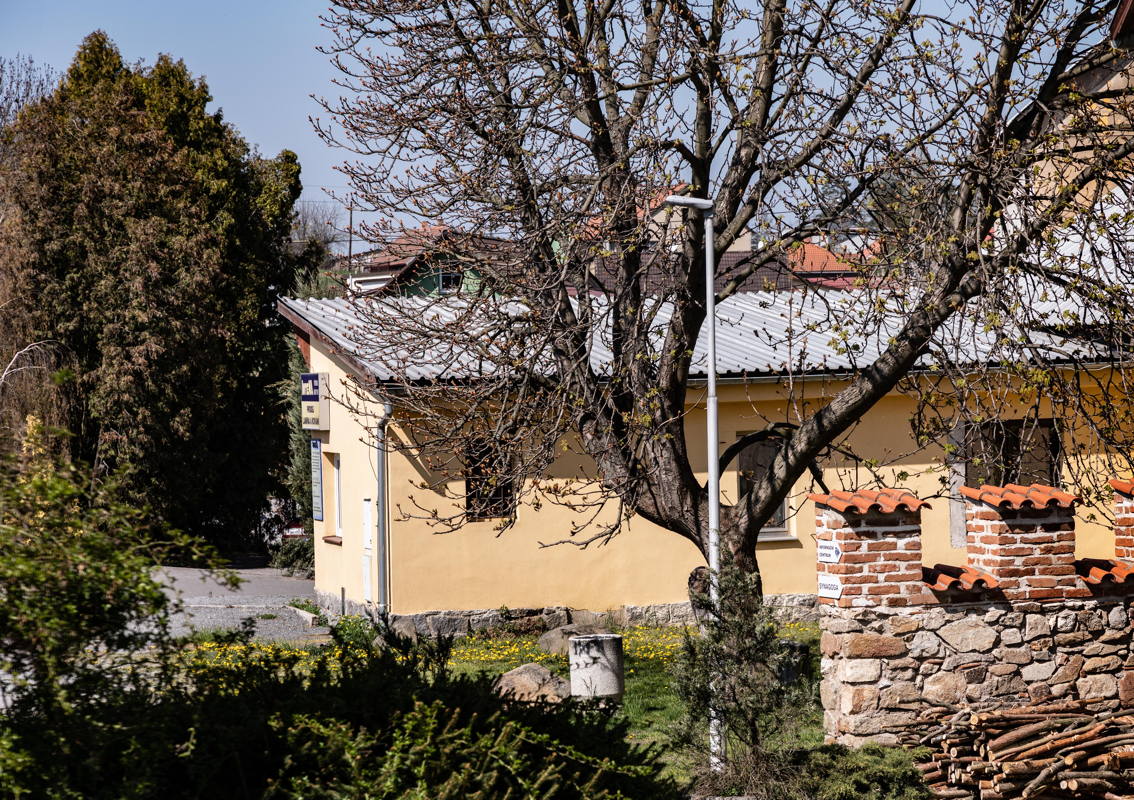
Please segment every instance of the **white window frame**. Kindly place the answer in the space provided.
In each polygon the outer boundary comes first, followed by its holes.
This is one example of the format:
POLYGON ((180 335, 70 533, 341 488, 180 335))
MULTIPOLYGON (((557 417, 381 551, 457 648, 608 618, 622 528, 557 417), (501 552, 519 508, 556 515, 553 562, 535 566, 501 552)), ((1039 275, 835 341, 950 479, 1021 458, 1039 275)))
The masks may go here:
POLYGON ((343 519, 342 482, 341 455, 338 453, 333 454, 334 472, 335 500, 335 535, 342 538, 344 529, 343 519))
MULTIPOLYGON (((791 528, 792 510, 790 501, 795 487, 783 501, 783 511, 784 523, 783 527, 766 527, 762 529, 757 540, 757 544, 767 542, 794 542, 799 540, 793 533, 791 528)), ((736 489, 738 502, 741 495, 741 484, 743 477, 740 461, 743 450, 741 453, 737 453, 735 461, 736 467, 736 489)), ((735 432, 735 438, 739 439, 753 431, 735 432)))

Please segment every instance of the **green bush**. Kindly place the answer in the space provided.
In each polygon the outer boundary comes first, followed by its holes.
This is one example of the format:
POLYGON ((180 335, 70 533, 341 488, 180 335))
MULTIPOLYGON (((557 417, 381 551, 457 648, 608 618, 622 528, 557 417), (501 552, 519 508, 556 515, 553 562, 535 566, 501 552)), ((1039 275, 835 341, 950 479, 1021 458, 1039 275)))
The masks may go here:
POLYGON ((874 800, 920 800, 931 796, 915 766, 915 753, 904 749, 867 745, 855 750, 838 745, 827 745, 801 754, 799 761, 809 796, 815 800, 857 800, 868 797, 874 800))
POLYGON ((480 779, 499 787, 537 787, 537 798, 677 797, 675 786, 660 778, 656 750, 629 745, 624 724, 591 710, 571 706, 536 708, 497 697, 487 677, 452 678, 438 661, 443 654, 381 631, 382 646, 355 648, 341 640, 316 651, 294 651, 248 642, 206 643, 180 654, 172 680, 162 685, 142 681, 85 706, 81 712, 52 721, 37 715, 12 716, 0 723, 0 762, 19 766, 0 780, 0 792, 47 798, 142 798, 162 796, 226 798, 291 797, 441 797, 450 790, 477 796, 471 787, 480 779), (60 760, 41 738, 49 724, 70 742, 75 757, 60 760), (451 781, 458 770, 469 773, 467 782, 451 781))
POLYGON ((299 538, 289 538, 284 540, 273 554, 270 562, 271 566, 282 570, 288 574, 310 579, 314 576, 314 551, 313 540, 311 535, 299 538))
POLYGON ((159 560, 176 552, 183 556, 203 555, 187 538, 151 523, 151 516, 122 502, 122 488, 112 481, 92 482, 90 475, 65 464, 34 460, 21 468, 9 462, 0 462, 0 672, 12 677, 6 688, 13 712, 50 716, 63 714, 111 691, 120 683, 132 684, 161 665, 162 648, 168 641, 168 622, 171 603, 153 572, 159 560))

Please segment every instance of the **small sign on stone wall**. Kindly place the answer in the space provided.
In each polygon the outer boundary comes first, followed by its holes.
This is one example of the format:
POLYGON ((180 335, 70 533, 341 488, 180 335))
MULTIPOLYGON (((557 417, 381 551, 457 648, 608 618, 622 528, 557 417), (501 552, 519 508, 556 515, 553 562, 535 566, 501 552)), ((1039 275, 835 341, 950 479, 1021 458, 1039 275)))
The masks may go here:
POLYGON ((837 563, 841 560, 842 551, 840 547, 834 542, 821 540, 817 542, 817 559, 819 563, 837 563))
POLYGON ((831 575, 818 575, 818 590, 817 594, 821 598, 837 599, 841 597, 842 591, 842 585, 840 580, 837 576, 831 575))

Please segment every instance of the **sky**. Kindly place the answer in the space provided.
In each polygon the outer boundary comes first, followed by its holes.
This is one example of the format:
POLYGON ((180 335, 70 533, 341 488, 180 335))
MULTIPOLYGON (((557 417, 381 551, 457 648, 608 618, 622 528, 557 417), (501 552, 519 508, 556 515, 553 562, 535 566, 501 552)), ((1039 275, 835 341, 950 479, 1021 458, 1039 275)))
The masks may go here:
POLYGON ((222 109, 224 118, 265 155, 271 156, 286 148, 295 151, 300 159, 305 200, 331 202, 323 189, 345 192, 344 179, 332 167, 344 159, 344 153, 327 147, 314 132, 307 118, 320 112, 311 95, 328 95, 337 91, 332 82, 335 72, 327 57, 315 51, 317 46, 331 41, 318 16, 327 8, 323 0, 196 0, 187 3, 168 0, 0 0, 0 56, 26 55, 61 72, 66 69, 83 37, 100 28, 116 43, 127 62, 143 61, 150 65, 160 52, 183 60, 193 75, 205 78, 214 99, 211 109, 222 109))

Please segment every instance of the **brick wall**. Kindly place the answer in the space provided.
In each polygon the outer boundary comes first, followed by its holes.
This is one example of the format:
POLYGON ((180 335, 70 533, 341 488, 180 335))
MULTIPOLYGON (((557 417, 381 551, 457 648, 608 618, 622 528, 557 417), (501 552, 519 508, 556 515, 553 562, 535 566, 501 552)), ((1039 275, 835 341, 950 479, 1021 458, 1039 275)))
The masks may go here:
POLYGON ((842 492, 811 496, 816 501, 823 661, 822 697, 828 737, 846 743, 895 742, 900 729, 918 725, 924 709, 941 706, 1018 704, 1055 697, 1086 697, 1134 707, 1134 671, 1130 626, 1134 592, 1134 552, 1134 482, 1115 481, 1115 559, 1075 561, 1074 516, 1079 498, 1045 486, 1005 486, 963 490, 967 511, 967 563, 922 565, 919 514, 925 502, 898 490, 842 492))

